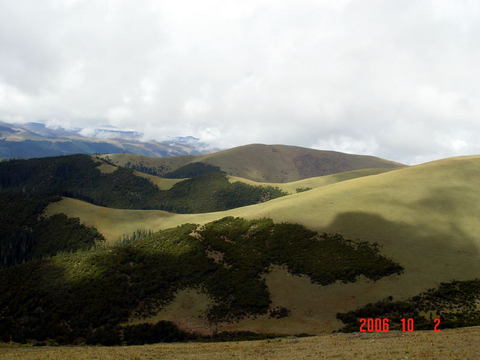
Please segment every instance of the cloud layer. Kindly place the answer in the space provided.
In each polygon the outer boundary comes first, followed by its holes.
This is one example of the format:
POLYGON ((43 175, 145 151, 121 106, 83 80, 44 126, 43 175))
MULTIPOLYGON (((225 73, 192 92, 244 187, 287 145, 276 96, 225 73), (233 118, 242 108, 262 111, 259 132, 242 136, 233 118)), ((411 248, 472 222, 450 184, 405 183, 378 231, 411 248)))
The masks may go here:
POLYGON ((87 127, 110 125, 143 131, 148 138, 162 139, 171 136, 193 135, 222 148, 249 143, 280 143, 374 155, 409 163, 462 154, 480 153, 480 105, 478 101, 480 94, 480 46, 480 4, 473 0, 381 0, 205 0, 201 1, 65 0, 0 0, 0 119, 13 122, 42 121, 52 125, 87 127))

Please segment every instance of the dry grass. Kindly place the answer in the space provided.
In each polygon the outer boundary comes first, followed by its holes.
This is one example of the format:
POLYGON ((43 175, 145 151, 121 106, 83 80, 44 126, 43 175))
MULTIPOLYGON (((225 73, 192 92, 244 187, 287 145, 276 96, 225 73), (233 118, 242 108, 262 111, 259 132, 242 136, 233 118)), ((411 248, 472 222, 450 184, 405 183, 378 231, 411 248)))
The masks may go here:
POLYGON ((101 173, 106 174, 112 173, 117 170, 117 167, 106 163, 101 163, 97 168, 101 173))
POLYGON ((306 338, 286 338, 260 341, 215 343, 162 344, 144 346, 116 347, 31 347, 6 346, 0 347, 0 359, 48 360, 148 360, 158 359, 167 360, 181 359, 212 360, 239 359, 246 360, 276 360, 331 359, 342 360, 415 359, 421 360, 432 359, 453 360, 480 359, 480 328, 465 328, 465 329, 447 330, 436 333, 429 331, 419 331, 411 333, 394 332, 373 334, 335 334, 306 338))
POLYGON ((134 175, 142 177, 145 178, 150 181, 155 185, 161 190, 168 190, 172 188, 175 184, 184 180, 186 179, 175 179, 163 178, 153 175, 152 175, 137 171, 134 171, 134 175))

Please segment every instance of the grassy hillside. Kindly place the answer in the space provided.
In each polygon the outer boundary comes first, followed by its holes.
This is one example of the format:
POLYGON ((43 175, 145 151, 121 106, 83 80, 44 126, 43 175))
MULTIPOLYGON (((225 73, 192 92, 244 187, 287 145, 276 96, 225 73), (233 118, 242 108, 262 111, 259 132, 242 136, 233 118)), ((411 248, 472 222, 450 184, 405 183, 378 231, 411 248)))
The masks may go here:
POLYGON ((315 177, 284 183, 272 183, 258 182, 244 178, 233 176, 228 176, 229 181, 234 182, 242 182, 254 186, 268 186, 277 187, 283 191, 290 194, 305 191, 323 186, 332 184, 343 181, 365 176, 375 175, 389 171, 394 170, 393 168, 380 168, 376 169, 366 169, 356 170, 328 175, 315 177))
POLYGON ((215 213, 184 215, 174 215, 166 212, 113 210, 91 206, 77 201, 65 200, 49 207, 50 213, 63 212, 82 219, 88 224, 95 225, 102 233, 114 236, 116 223, 125 233, 140 228, 160 229, 188 222, 200 224, 230 215, 251 218, 271 217, 276 222, 288 221, 302 224, 310 229, 321 232, 338 233, 353 239, 359 238, 377 242, 382 246, 382 253, 404 267, 405 271, 401 276, 385 278, 373 283, 365 279, 349 284, 334 284, 321 288, 300 276, 291 276, 281 270, 267 275, 266 282, 270 290, 274 304, 293 308, 291 315, 286 319, 265 319, 243 320, 228 329, 276 332, 287 327, 296 331, 317 332, 342 328, 344 324, 336 318, 337 313, 346 313, 391 296, 396 301, 405 301, 445 282, 480 279, 480 240, 477 215, 480 211, 480 156, 470 156, 442 160, 374 175, 348 180, 280 198, 261 204, 215 213))
POLYGON ((289 182, 307 178, 360 169, 383 168, 398 168, 404 165, 371 156, 346 154, 337 152, 316 150, 293 146, 252 144, 214 153, 194 156, 189 156, 158 158, 150 158, 125 154, 110 154, 104 157, 118 165, 125 166, 156 175, 163 176, 191 163, 202 163, 218 167, 229 175, 241 177, 260 182, 289 182))

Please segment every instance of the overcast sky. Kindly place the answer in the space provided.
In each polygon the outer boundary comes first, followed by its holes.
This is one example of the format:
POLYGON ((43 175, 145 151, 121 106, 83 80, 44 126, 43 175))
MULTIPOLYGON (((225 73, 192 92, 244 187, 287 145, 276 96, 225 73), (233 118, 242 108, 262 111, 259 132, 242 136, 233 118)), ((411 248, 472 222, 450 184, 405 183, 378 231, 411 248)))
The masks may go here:
POLYGON ((480 154, 480 1, 468 0, 217 0, 0 0, 0 119, 9 122, 42 121, 52 126, 89 127, 109 125, 141 131, 149 138, 193 135, 215 146, 224 148, 250 143, 279 143, 379 156, 411 164, 459 154, 480 154))

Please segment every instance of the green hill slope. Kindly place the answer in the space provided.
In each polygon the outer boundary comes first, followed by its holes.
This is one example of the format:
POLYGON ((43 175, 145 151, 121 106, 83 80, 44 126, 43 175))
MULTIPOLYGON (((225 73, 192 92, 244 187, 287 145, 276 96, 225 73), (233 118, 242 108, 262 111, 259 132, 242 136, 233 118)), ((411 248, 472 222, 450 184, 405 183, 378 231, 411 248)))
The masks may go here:
MULTIPOLYGON (((172 227, 186 222, 202 224, 226 216, 239 216, 251 219, 268 217, 277 222, 289 222, 298 223, 318 232, 340 233, 349 238, 366 240, 379 243, 383 254, 402 266, 405 270, 401 276, 388 277, 375 282, 362 279, 352 284, 336 284, 320 287, 304 277, 291 275, 282 268, 275 269, 266 276, 266 282, 275 305, 293 309, 289 317, 282 319, 271 319, 259 317, 255 319, 245 319, 233 325, 225 325, 224 329, 276 332, 288 329, 292 332, 319 332, 341 328, 343 324, 336 317, 338 313, 346 313, 391 296, 396 300, 405 301, 431 288, 437 288, 441 282, 464 281, 480 278, 480 243, 478 214, 480 210, 480 195, 478 191, 480 175, 480 156, 471 156, 447 159, 370 176, 348 180, 280 198, 264 203, 216 213, 177 215, 164 212, 116 210, 95 207, 79 202, 65 201, 53 205, 48 209, 52 213, 60 210, 68 215, 82 218, 87 224, 94 225, 103 233, 111 231, 113 224, 121 224, 124 229, 147 228, 156 229, 172 227)), ((162 314, 163 318, 168 318, 169 314, 162 314)))
POLYGON ((161 176, 193 163, 202 163, 218 167, 229 175, 241 177, 260 182, 289 182, 307 178, 360 169, 383 168, 398 168, 405 165, 371 156, 346 154, 332 151, 323 151, 293 146, 252 144, 238 147, 214 153, 195 156, 182 156, 176 157, 154 158, 125 154, 111 154, 104 156, 116 164, 129 167, 142 171, 161 176))

